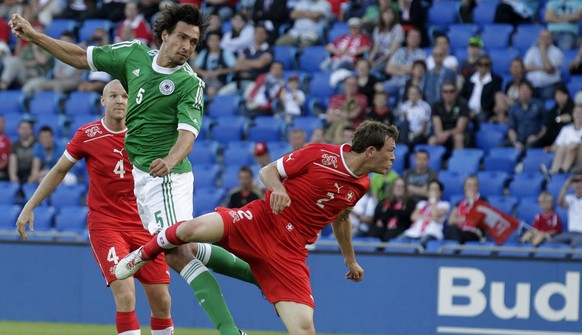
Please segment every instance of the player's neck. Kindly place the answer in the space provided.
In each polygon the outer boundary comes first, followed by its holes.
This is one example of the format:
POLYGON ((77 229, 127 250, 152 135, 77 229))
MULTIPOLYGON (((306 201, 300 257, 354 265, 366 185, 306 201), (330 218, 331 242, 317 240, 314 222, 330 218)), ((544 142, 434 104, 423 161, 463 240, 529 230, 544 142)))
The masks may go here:
POLYGON ((117 120, 110 118, 105 117, 104 119, 104 123, 106 127, 110 130, 115 132, 122 131, 127 128, 126 127, 125 122, 122 120, 117 120))
POLYGON ((349 151, 344 153, 344 158, 347 168, 351 171, 357 176, 361 176, 370 172, 365 166, 364 155, 359 154, 349 151))

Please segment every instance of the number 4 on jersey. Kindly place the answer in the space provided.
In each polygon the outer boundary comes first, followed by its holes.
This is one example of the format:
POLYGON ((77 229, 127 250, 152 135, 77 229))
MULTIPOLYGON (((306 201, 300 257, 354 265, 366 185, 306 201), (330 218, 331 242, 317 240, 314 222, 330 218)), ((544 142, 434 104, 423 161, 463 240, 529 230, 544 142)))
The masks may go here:
POLYGON ((124 176, 126 172, 124 168, 124 164, 123 160, 119 160, 116 165, 113 171, 115 173, 113 174, 119 175, 120 178, 124 178, 124 176))

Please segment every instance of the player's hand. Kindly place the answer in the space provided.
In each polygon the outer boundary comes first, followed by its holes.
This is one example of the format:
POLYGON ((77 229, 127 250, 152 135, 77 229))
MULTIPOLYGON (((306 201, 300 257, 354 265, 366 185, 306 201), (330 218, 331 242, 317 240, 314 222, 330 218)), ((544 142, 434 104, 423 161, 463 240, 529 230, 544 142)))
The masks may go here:
POLYGON ((18 218, 16 224, 17 230, 19 234, 22 239, 27 240, 28 238, 26 231, 26 225, 30 223, 30 231, 34 233, 34 215, 32 210, 28 210, 29 209, 23 209, 18 218))
POLYGON ((172 166, 164 160, 160 158, 156 158, 150 165, 150 175, 153 177, 162 177, 167 175, 171 172, 172 166))
POLYGON ((285 190, 281 191, 277 190, 279 191, 273 191, 270 196, 270 205, 272 210, 274 214, 278 214, 282 212, 283 210, 291 205, 291 200, 285 190))
POLYGON ((355 282, 359 282, 363 280, 364 276, 364 271, 362 267, 356 262, 347 265, 349 271, 346 274, 346 278, 355 282))
POLYGON ((28 21, 18 14, 14 14, 9 22, 9 26, 12 32, 17 38, 30 42, 33 38, 34 34, 38 33, 35 30, 28 21))

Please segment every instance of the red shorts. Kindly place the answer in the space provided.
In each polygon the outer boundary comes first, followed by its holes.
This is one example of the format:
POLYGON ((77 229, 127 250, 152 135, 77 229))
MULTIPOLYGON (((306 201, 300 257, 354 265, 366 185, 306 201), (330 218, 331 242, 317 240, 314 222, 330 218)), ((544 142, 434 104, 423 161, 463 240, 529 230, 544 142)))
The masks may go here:
POLYGON ((248 263, 264 294, 268 301, 274 304, 281 301, 289 301, 307 305, 314 308, 314 302, 310 285, 309 270, 306 263, 308 253, 304 243, 304 239, 294 225, 278 215, 272 214, 269 204, 261 200, 256 200, 239 209, 231 209, 220 207, 216 210, 222 217, 224 224, 224 231, 222 239, 216 244, 230 251, 248 263))
MULTIPOLYGON (((93 252, 94 257, 97 262, 106 281, 107 286, 117 278, 112 272, 114 266, 125 256, 131 251, 136 249, 150 241, 152 237, 147 230, 127 231, 117 231, 97 229, 89 229, 89 239, 93 252)), ((136 273, 134 277, 144 284, 168 284, 170 280, 169 268, 165 261, 163 253, 147 264, 136 273)))

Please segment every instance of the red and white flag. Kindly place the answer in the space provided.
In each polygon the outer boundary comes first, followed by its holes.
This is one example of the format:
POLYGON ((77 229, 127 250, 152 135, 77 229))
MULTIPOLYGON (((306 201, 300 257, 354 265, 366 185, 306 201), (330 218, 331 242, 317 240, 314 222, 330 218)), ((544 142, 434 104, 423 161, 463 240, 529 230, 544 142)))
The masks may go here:
POLYGON ((510 235, 520 226, 520 222, 515 218, 493 207, 485 201, 478 200, 473 206, 466 219, 474 226, 484 229, 493 239, 498 245, 504 244, 510 235))

